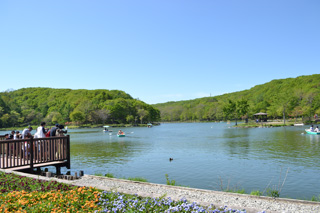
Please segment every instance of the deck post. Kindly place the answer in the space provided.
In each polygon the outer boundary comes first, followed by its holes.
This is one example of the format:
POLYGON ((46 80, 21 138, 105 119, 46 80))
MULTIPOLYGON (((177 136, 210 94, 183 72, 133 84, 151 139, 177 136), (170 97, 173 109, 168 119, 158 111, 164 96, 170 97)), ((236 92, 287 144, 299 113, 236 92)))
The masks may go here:
POLYGON ((34 149, 33 145, 34 143, 33 138, 31 135, 30 142, 30 170, 33 170, 33 166, 34 152, 33 153, 34 149))
POLYGON ((60 166, 56 166, 56 175, 61 175, 61 167, 60 166))
POLYGON ((9 150, 10 146, 9 148, 9 143, 5 144, 7 145, 6 150, 6 165, 7 169, 9 166, 8 162, 9 154, 9 150))
POLYGON ((67 169, 68 169, 72 168, 70 166, 70 135, 67 135, 67 167, 66 165, 67 169))

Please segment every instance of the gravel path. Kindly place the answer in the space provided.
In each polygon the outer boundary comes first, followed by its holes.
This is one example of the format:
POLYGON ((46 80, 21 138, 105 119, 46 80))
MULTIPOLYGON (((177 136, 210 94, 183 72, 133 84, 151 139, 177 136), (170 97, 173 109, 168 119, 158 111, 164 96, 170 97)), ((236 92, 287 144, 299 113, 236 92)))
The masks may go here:
POLYGON ((246 209, 247 212, 257 212, 266 211, 267 213, 272 212, 320 212, 320 203, 288 199, 276 199, 268 197, 260 197, 241 194, 223 192, 190 188, 157 184, 147 183, 109 178, 86 175, 80 179, 72 182, 73 184, 81 186, 93 186, 103 190, 111 190, 131 194, 137 194, 141 196, 158 197, 165 195, 166 197, 170 197, 174 200, 179 200, 184 198, 191 202, 196 202, 202 205, 208 205, 213 204, 218 207, 226 205, 230 208, 237 209, 246 209))
POLYGON ((165 197, 170 197, 174 200, 179 200, 183 198, 187 199, 190 202, 196 202, 202 205, 208 205, 213 204, 218 207, 227 205, 229 208, 238 209, 246 209, 247 212, 259 212, 266 211, 267 213, 272 212, 320 212, 320 203, 316 202, 278 198, 276 199, 268 197, 260 197, 248 195, 222 192, 218 191, 206 190, 166 185, 149 183, 145 183, 133 181, 118 179, 85 175, 81 179, 73 180, 63 180, 55 178, 50 178, 18 172, 13 172, 20 175, 32 177, 37 179, 54 180, 79 186, 90 186, 98 188, 102 190, 113 191, 131 194, 137 194, 141 196, 158 197, 165 195, 165 197))

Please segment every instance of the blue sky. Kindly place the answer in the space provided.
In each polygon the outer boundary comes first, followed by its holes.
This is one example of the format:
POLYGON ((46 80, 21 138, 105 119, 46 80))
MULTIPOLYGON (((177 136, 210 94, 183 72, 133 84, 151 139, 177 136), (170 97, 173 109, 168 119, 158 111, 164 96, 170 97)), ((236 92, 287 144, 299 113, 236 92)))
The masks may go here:
POLYGON ((320 73, 320 0, 268 0, 263 1, 251 0, 163 0, 159 1, 151 0, 102 0, 34 1, 33 0, 0 1, 0 64, 1 78, 0 91, 30 87, 41 87, 83 89, 116 89, 125 91, 133 97, 150 104, 212 96, 248 89, 258 84, 262 84, 272 80, 320 73))

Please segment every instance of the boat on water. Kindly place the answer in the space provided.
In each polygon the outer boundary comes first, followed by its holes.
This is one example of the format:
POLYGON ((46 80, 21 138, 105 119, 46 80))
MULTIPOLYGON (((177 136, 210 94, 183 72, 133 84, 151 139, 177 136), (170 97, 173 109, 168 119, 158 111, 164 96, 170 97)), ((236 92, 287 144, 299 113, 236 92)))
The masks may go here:
POLYGON ((294 126, 304 126, 304 124, 302 123, 296 123, 298 124, 294 124, 294 126))
POLYGON ((309 130, 311 129, 305 129, 305 130, 307 134, 311 134, 320 135, 320 132, 314 132, 309 130))
POLYGON ((103 126, 104 128, 103 132, 112 132, 112 130, 107 129, 111 126, 103 126))
POLYGON ((125 133, 121 130, 119 130, 117 134, 118 137, 125 137, 125 133))

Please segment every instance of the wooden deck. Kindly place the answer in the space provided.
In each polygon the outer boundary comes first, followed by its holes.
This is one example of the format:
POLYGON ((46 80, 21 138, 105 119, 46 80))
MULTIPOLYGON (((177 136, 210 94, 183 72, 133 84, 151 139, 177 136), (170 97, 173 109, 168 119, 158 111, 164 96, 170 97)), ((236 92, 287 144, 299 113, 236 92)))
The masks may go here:
POLYGON ((33 170, 33 168, 48 166, 56 166, 58 172, 61 167, 66 167, 70 170, 70 138, 68 134, 67 136, 57 137, 40 138, 34 139, 35 138, 12 140, 0 140, 0 169, 21 170, 33 170))

